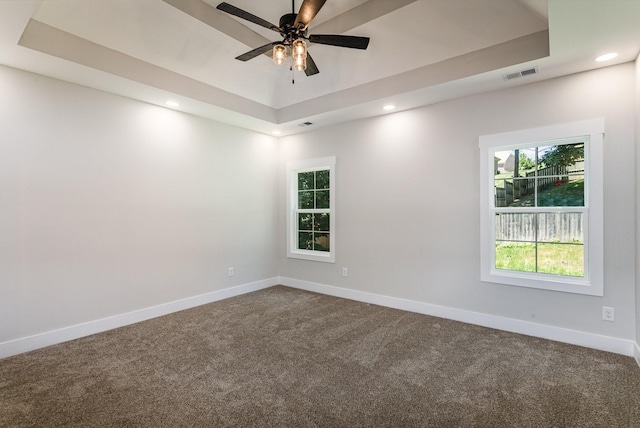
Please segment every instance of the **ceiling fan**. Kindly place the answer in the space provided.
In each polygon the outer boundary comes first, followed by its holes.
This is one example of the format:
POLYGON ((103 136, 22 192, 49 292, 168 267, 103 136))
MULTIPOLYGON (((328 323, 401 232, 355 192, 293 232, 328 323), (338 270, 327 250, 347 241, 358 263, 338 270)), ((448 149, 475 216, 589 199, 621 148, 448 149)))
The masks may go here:
POLYGON ((366 50, 370 39, 366 37, 343 35, 321 34, 314 34, 308 35, 308 28, 311 22, 327 0, 303 0, 297 15, 295 11, 295 0, 292 0, 292 13, 286 14, 281 17, 278 26, 230 4, 223 2, 218 5, 217 9, 279 33, 283 37, 282 41, 269 43, 240 55, 236 59, 242 61, 247 61, 267 52, 273 49, 273 61, 278 64, 287 63, 289 54, 292 60, 291 69, 302 71, 308 76, 319 73, 317 66, 307 51, 306 41, 313 43, 366 50))

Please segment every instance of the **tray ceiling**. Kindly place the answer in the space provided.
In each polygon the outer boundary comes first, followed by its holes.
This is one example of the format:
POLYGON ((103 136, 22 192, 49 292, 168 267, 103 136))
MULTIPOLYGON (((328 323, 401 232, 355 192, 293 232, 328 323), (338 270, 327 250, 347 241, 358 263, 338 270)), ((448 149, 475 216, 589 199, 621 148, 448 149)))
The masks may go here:
MULTIPOLYGON (((640 2, 625 0, 549 0, 509 0, 328 0, 310 27, 310 33, 346 34, 371 37, 371 43, 366 51, 310 44, 309 49, 321 73, 309 77, 274 64, 266 54, 244 63, 233 58, 251 49, 281 38, 277 33, 216 10, 217 0, 5 0, 0 3, 0 63, 161 105, 169 98, 179 102, 181 110, 262 132, 278 130, 284 134, 302 131, 298 124, 307 120, 320 126, 382 113, 381 103, 392 102, 404 109, 508 85, 514 85, 597 67, 591 60, 599 51, 613 49, 621 52, 618 62, 634 60, 640 46, 640 2), (531 77, 505 82, 503 75, 536 65, 541 72, 531 77)), ((231 4, 277 24, 281 15, 291 12, 291 2, 282 0, 261 1, 229 0, 231 4)))

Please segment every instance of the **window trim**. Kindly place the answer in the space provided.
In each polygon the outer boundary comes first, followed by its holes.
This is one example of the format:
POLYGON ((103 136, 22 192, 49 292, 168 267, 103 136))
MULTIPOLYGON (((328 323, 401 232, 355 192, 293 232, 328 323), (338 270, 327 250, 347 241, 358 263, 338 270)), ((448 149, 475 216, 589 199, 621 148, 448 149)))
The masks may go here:
POLYGON ((335 181, 335 175, 336 157, 325 157, 320 158, 286 162, 287 188, 287 257, 308 260, 331 263, 335 263, 336 234, 335 221, 335 196, 336 192, 335 181), (330 183, 329 188, 330 192, 329 197, 329 215, 330 251, 326 252, 325 251, 303 250, 297 248, 297 205, 298 185, 297 174, 303 172, 317 171, 329 169, 329 175, 330 183))
MULTIPOLYGON (((479 137, 480 157, 480 222, 481 281, 556 291, 599 296, 603 296, 603 254, 604 250, 603 229, 603 162, 604 118, 597 118, 587 120, 483 136, 479 137), (573 278, 568 276, 500 270, 495 268, 495 245, 494 196, 492 191, 494 184, 494 176, 488 173, 494 170, 493 152, 497 151, 541 145, 551 145, 555 142, 572 139, 577 137, 588 137, 585 147, 585 183, 584 231, 585 265, 585 277, 573 278)), ((545 211, 553 211, 553 207, 545 207, 545 211)))

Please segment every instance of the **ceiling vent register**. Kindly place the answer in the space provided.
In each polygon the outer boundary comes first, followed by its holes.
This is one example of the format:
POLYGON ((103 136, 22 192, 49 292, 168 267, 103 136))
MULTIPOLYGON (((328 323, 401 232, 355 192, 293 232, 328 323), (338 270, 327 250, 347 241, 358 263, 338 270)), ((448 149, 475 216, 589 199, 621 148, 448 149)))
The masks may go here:
POLYGON ((512 73, 507 74, 504 76, 504 80, 507 81, 523 77, 534 75, 539 73, 538 67, 534 67, 532 68, 531 68, 512 73))

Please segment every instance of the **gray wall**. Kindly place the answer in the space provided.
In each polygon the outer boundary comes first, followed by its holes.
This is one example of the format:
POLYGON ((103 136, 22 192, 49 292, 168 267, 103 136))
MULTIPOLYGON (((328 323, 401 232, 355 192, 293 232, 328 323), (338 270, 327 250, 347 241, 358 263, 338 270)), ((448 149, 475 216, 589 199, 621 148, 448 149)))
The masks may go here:
POLYGON ((277 263, 273 251, 277 231, 276 178, 277 139, 116 96, 5 67, 0 67, 1 100, 0 112, 0 338, 2 342, 276 276, 277 263), (227 277, 228 266, 235 267, 235 277, 227 277))
POLYGON ((636 116, 636 172, 637 176, 636 189, 636 292, 635 296, 636 308, 636 359, 640 365, 640 269, 640 206, 640 120, 640 54, 636 60, 636 88, 635 86, 636 102, 635 110, 636 116))
POLYGON ((337 244, 335 265, 286 258, 283 239, 280 243, 280 276, 477 312, 631 340, 635 340, 634 266, 635 194, 634 125, 635 79, 634 64, 628 64, 469 97, 413 110, 331 127, 280 139, 280 237, 285 236, 284 216, 284 163, 289 160, 335 155, 337 159, 337 244), (480 282, 479 224, 479 159, 478 136, 604 116, 606 127, 604 170, 605 206, 605 296, 595 297, 480 282), (602 305, 616 308, 616 322, 602 322, 602 305), (341 267, 349 267, 349 277, 341 277, 341 267))
POLYGON ((629 64, 469 97, 418 109, 311 131, 277 141, 273 138, 6 67, 0 67, 3 100, 0 109, 0 343, 267 278, 281 276, 632 340, 636 338, 635 261, 635 122, 637 118, 634 64, 629 64), (605 297, 592 297, 479 282, 479 136, 601 116, 605 117, 605 297), (285 161, 333 155, 337 156, 337 263, 329 264, 285 258, 285 161), (616 323, 601 320, 601 306, 616 308, 616 323), (235 266, 235 277, 227 277, 227 266, 235 266), (341 267, 349 267, 349 277, 341 277, 341 267))

